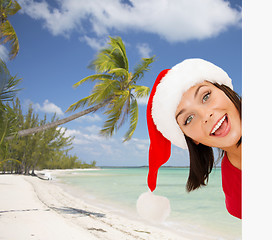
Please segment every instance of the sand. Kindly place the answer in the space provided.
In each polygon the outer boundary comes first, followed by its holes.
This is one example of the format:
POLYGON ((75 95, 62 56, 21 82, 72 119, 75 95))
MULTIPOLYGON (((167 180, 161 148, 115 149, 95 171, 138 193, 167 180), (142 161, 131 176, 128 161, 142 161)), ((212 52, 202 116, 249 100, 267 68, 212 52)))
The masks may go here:
POLYGON ((177 240, 189 239, 183 236, 180 236, 162 227, 149 225, 144 222, 133 220, 104 209, 88 204, 82 200, 71 195, 66 192, 52 181, 42 180, 36 177, 19 175, 0 175, 0 239, 7 240, 36 239, 43 240, 53 239, 63 240, 78 239, 83 240, 88 239, 119 240, 123 239, 128 240, 132 239, 169 240, 177 240))

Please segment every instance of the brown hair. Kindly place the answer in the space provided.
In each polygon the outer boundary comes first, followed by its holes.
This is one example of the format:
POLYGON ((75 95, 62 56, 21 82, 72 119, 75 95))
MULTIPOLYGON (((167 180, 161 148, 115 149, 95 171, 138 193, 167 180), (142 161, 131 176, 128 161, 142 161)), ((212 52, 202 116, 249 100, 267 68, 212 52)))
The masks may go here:
MULTIPOLYGON (((212 148, 207 146, 200 143, 196 145, 191 138, 185 135, 185 139, 187 143, 189 152, 190 160, 190 168, 189 175, 186 186, 186 190, 189 192, 207 184, 208 182, 209 174, 211 173, 214 163, 214 157, 212 148)), ((238 111, 242 120, 241 113, 241 103, 242 101, 240 96, 226 85, 221 85, 217 83, 212 84, 223 91, 230 100, 231 100, 238 111)), ((219 157, 223 157, 224 151, 220 149, 219 157)), ((241 137, 237 144, 237 148, 241 143, 241 137)))

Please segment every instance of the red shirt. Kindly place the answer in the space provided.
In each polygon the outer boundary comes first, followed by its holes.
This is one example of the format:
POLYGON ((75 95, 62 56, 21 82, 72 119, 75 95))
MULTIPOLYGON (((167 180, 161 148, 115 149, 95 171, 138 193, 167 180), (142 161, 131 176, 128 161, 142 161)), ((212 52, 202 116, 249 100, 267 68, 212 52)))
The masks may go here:
POLYGON ((222 184, 223 190, 225 194, 225 199, 226 207, 229 213, 234 216, 241 219, 242 217, 242 174, 241 170, 232 165, 228 158, 226 154, 225 154, 222 160, 221 167, 222 180, 222 184))

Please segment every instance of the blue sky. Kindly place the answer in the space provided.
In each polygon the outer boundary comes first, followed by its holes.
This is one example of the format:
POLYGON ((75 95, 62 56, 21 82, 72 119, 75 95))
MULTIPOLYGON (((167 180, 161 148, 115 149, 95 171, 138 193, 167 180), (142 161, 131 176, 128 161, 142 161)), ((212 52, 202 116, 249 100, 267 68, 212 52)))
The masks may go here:
MULTIPOLYGON (((76 89, 71 86, 88 75, 95 74, 86 67, 94 58, 101 47, 105 46, 109 36, 120 36, 125 43, 131 71, 137 62, 143 57, 156 56, 156 60, 139 84, 151 87, 160 71, 166 68, 170 68, 184 59, 198 57, 210 61, 223 68, 233 80, 234 89, 241 95, 242 91, 242 44, 241 1, 205 0, 180 1, 176 0, 126 1, 110 0, 77 0, 47 1, 19 0, 22 8, 18 13, 10 19, 15 29, 19 39, 20 49, 18 56, 12 61, 6 61, 10 72, 23 79, 20 85, 23 90, 18 94, 25 111, 30 103, 41 117, 46 113, 50 117, 55 111, 60 118, 70 115, 65 112, 70 105, 89 94, 93 85, 88 82, 76 89)), ((148 150, 149 142, 145 115, 146 105, 146 100, 141 100, 139 108, 139 120, 137 128, 132 140, 126 143, 122 143, 122 137, 127 129, 127 125, 121 128, 118 133, 109 139, 101 137, 98 133, 105 119, 102 112, 91 114, 61 126, 67 128, 67 134, 75 136, 73 152, 83 161, 88 162, 95 160, 98 166, 139 166, 148 164, 148 150)), ((172 146, 172 156, 166 165, 183 166, 188 164, 188 152, 172 146)), ((7 50, 4 46, 0 46, 0 57, 6 58, 7 50)))

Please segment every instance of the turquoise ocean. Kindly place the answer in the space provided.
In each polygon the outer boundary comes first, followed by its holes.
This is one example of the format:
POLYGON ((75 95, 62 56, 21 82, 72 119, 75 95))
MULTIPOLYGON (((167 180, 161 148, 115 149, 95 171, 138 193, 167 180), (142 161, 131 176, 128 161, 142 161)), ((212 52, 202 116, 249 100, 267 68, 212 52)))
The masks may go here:
MULTIPOLYGON (((157 187, 154 193, 168 198, 171 204, 171 214, 163 224, 163 226, 176 232, 181 235, 185 235, 191 239, 200 239, 233 240, 242 239, 242 221, 230 215, 225 208, 224 195, 222 190, 221 175, 221 168, 214 169, 210 175, 208 185, 192 192, 187 193, 185 187, 189 172, 189 168, 160 168, 158 175, 157 187)), ((136 205, 137 200, 141 193, 148 191, 147 181, 148 168, 104 168, 97 170, 72 171, 57 176, 57 181, 65 188, 88 202, 93 203, 101 207, 109 208, 117 213, 128 215, 134 219, 141 220, 137 214, 136 205)))

